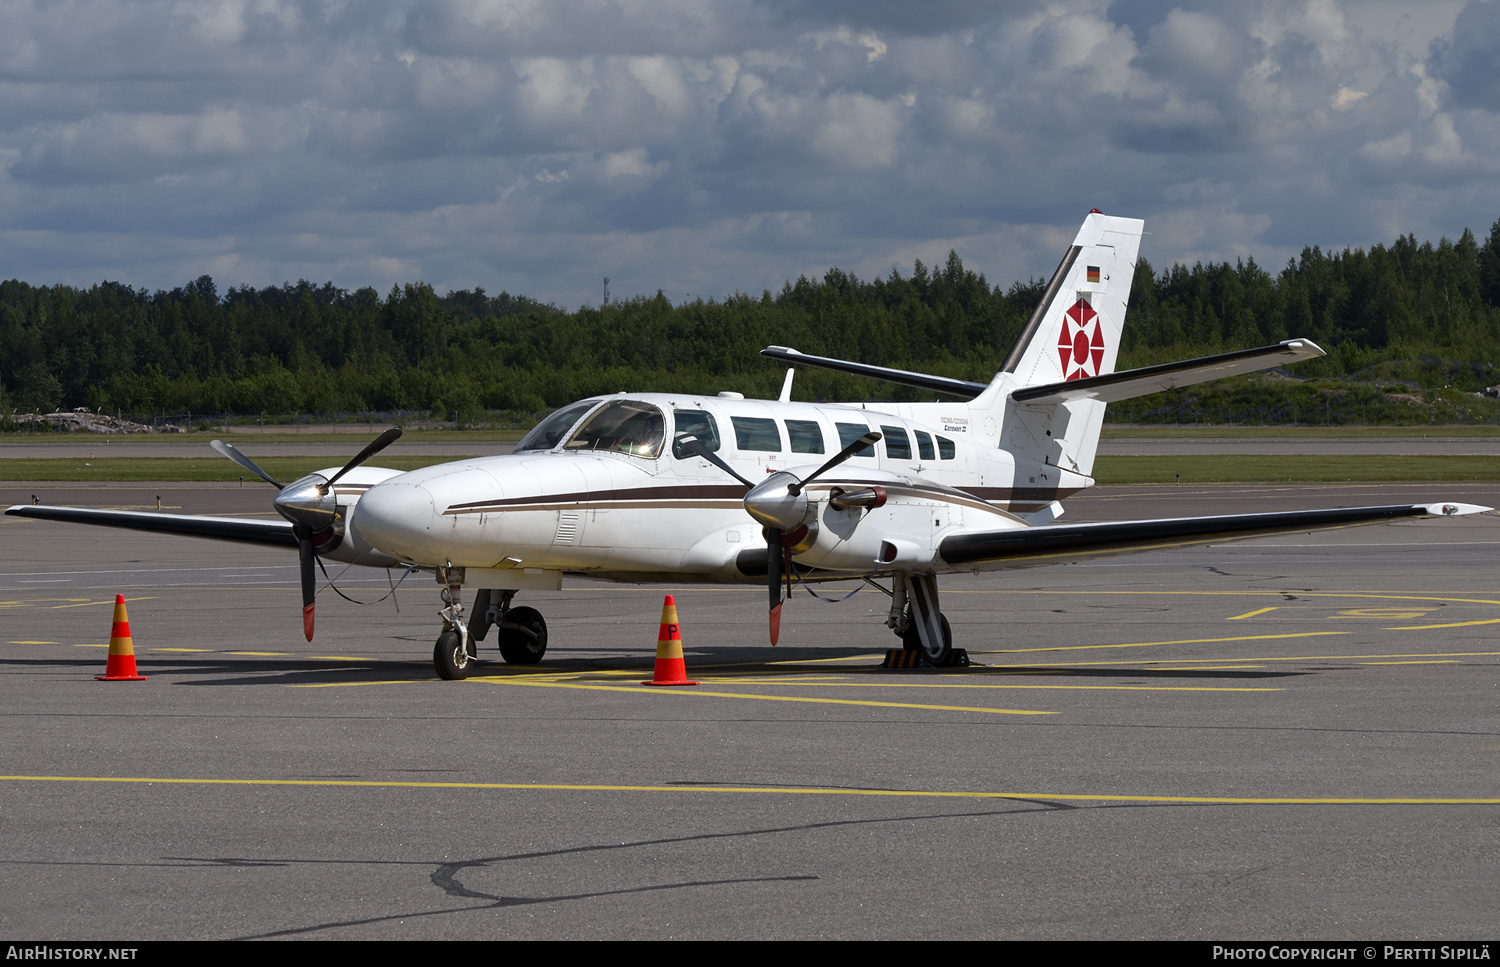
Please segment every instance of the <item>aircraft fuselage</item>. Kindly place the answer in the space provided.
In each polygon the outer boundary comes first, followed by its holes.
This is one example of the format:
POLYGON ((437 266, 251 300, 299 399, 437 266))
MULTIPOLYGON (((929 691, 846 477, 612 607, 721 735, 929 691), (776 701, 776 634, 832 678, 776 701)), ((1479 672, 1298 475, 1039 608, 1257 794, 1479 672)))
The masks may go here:
POLYGON ((373 549, 405 564, 465 567, 467 584, 482 587, 548 587, 560 571, 589 572, 606 578, 641 579, 667 574, 698 581, 763 581, 740 560, 764 562, 765 539, 744 505, 746 487, 681 444, 679 435, 696 436, 745 478, 755 481, 782 470, 803 477, 859 435, 874 430, 884 438, 808 487, 814 533, 796 552, 797 563, 826 572, 866 574, 878 569, 883 545, 890 564, 934 568, 933 551, 943 537, 963 531, 1027 526, 1018 514, 1036 512, 1059 498, 1057 467, 1026 467, 1027 486, 1016 488, 1016 458, 1004 450, 972 442, 968 404, 914 404, 901 408, 930 410, 929 422, 870 404, 852 406, 661 394, 600 397, 578 423, 583 428, 610 407, 626 404, 660 414, 661 428, 651 441, 625 436, 578 438, 578 429, 550 448, 462 461, 388 477, 366 490, 347 516, 356 547, 373 549), (831 506, 830 495, 874 484, 896 498, 877 508, 831 506))

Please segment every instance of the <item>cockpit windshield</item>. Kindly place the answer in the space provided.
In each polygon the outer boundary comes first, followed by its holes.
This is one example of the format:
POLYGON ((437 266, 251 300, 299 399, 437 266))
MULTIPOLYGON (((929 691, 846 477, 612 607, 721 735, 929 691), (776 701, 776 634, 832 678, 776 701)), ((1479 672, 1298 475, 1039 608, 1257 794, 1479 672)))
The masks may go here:
POLYGON ((580 418, 589 410, 598 405, 599 399, 578 402, 559 409, 547 417, 529 432, 515 447, 515 452, 543 450, 549 450, 555 447, 580 418))
POLYGON ((628 400, 617 400, 607 404, 586 421, 564 445, 563 450, 604 450, 651 458, 659 457, 662 449, 665 433, 665 419, 661 410, 649 404, 628 400))

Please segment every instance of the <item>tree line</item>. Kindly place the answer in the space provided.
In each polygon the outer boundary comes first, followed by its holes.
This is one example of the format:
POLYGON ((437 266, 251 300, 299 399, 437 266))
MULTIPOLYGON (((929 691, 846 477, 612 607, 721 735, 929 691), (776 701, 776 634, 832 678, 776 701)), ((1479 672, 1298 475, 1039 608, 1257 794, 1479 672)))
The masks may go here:
MULTIPOLYGON (((110 281, 85 288, 0 282, 0 412, 30 412, 82 406, 127 416, 166 413, 258 415, 425 411, 465 422, 488 410, 527 415, 599 392, 667 390, 775 397, 784 371, 757 354, 768 344, 791 345, 805 352, 980 381, 992 376, 1042 295, 1045 278, 994 286, 952 252, 944 264, 865 280, 838 268, 764 292, 674 304, 659 292, 569 312, 524 296, 465 289, 440 295, 422 281, 395 286, 383 297, 371 287, 348 291, 330 283, 231 288, 222 295, 208 275, 172 291, 149 291, 110 281)), ((1500 223, 1497 219, 1483 243, 1466 229, 1457 241, 1419 242, 1409 235, 1367 250, 1306 248, 1274 275, 1251 260, 1154 268, 1144 259, 1137 265, 1119 366, 1125 368, 1266 344, 1293 336, 1312 337, 1331 355, 1296 367, 1297 376, 1473 391, 1500 381, 1490 361, 1500 358, 1500 223)), ((806 399, 922 398, 921 393, 825 371, 804 370, 797 376, 797 397, 806 399)), ((1161 401, 1148 397, 1119 413, 1146 413, 1161 401)))

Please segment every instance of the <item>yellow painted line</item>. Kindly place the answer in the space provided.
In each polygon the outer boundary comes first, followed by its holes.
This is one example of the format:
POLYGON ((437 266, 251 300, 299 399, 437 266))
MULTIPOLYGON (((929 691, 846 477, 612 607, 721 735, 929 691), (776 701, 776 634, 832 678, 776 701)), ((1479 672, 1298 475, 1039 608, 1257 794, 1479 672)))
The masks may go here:
MULTIPOLYGON (((877 682, 809 683, 798 680, 789 682, 781 681, 773 683, 801 687, 880 688, 941 688, 964 689, 1106 690, 1152 691, 1267 692, 1280 691, 1284 689, 1267 687, 1211 687, 1175 686, 1096 685, 1028 684, 986 684, 959 682, 909 682, 899 681, 877 682)), ((774 684, 769 682, 751 682, 746 684, 774 684)), ((1168 670, 1200 670, 1195 669, 1163 669, 1168 670)))
POLYGON ((436 677, 429 678, 396 680, 385 680, 361 682, 319 683, 293 685, 287 686, 294 688, 324 688, 370 686, 391 685, 408 685, 418 683, 442 681, 436 677))
POLYGON ((1056 714, 1049 711, 1025 710, 883 702, 792 696, 777 696, 707 691, 694 687, 651 689, 649 693, 641 686, 623 686, 531 681, 498 677, 470 679, 481 682, 583 690, 602 690, 635 694, 669 694, 754 700, 911 709, 1023 715, 1039 715, 1056 714))
POLYGON ((1426 595, 1387 594, 1368 592, 1308 592, 1299 590, 1223 591, 1153 590, 1064 590, 1026 591, 996 588, 943 591, 947 594, 1046 595, 1050 597, 1062 595, 1113 596, 1143 595, 1160 596, 1183 596, 1256 597, 1293 595, 1296 599, 1325 598, 1362 598, 1380 600, 1436 601, 1440 602, 1482 604, 1500 606, 1500 600, 1461 598, 1426 595))
MULTIPOLYGON (((760 684, 783 685, 789 684, 802 685, 818 685, 843 683, 849 681, 845 676, 812 676, 802 677, 788 672, 771 676, 712 676, 698 675, 699 680, 705 683, 720 685, 756 685, 760 684)), ((588 677, 580 676, 574 681, 588 681, 588 677)))
POLYGON ((866 661, 884 658, 884 652, 871 652, 873 653, 838 658, 795 660, 787 660, 764 663, 772 665, 796 665, 858 661, 866 661))
POLYGON ((1006 649, 969 653, 993 655, 1085 650, 1131 648, 1167 645, 1232 642, 1241 641, 1258 641, 1351 634, 1343 631, 1327 631, 1323 632, 1311 632, 1198 639, 1192 639, 1098 645, 1058 646, 1040 648, 1006 649))
POLYGON ((110 644, 107 643, 103 644, 75 644, 74 647, 106 648, 108 648, 110 644))
MULTIPOLYGON (((1434 658, 1495 657, 1500 656, 1500 652, 1466 652, 1462 653, 1442 653, 1383 655, 1323 655, 1276 657, 1258 657, 1246 660, 1259 662, 1337 661, 1390 658, 1434 658)), ((1224 660, 1219 659, 1188 659, 1078 662, 1063 662, 1032 665, 1006 665, 990 666, 982 673, 992 673, 1012 668, 1023 669, 1109 665, 1160 666, 1167 662, 1178 665, 1224 660)))
POLYGON ((1264 667, 1259 665, 1210 665, 1176 666, 1153 666, 1153 670, 1170 671, 1228 670, 1254 670, 1264 667))
POLYGON ((1225 620, 1240 620, 1250 618, 1276 610, 1280 606, 1272 606, 1253 611, 1248 613, 1232 617, 1225 620))
MULTIPOLYGON (((76 604, 71 604, 54 606, 50 609, 62 609, 87 606, 102 605, 107 604, 112 606, 115 602, 114 598, 110 598, 106 600, 96 601, 88 601, 76 604)), ((143 597, 128 597, 124 600, 128 603, 137 601, 152 600, 157 596, 145 596, 143 597)))
POLYGON ((1398 661, 1376 662, 1363 662, 1360 664, 1373 665, 1404 665, 1427 664, 1460 663, 1455 660, 1429 660, 1425 661, 1398 661))
POLYGON ((1421 630, 1451 628, 1483 625, 1500 623, 1500 618, 1490 619, 1420 626, 1411 626, 1387 628, 1382 630, 1421 630))
POLYGON ((189 648, 174 648, 165 647, 161 648, 152 648, 151 651, 158 652, 177 652, 200 653, 213 651, 211 649, 189 648))
POLYGON ((231 651, 225 653, 230 655, 253 656, 287 656, 292 653, 272 652, 246 651, 231 651))
POLYGON ((250 779, 18 775, 0 775, 0 781, 142 784, 336 788, 447 789, 535 791, 626 792, 692 794, 787 795, 920 798, 1001 799, 1011 800, 1233 805, 1500 805, 1500 798, 1434 797, 1231 797, 939 790, 871 789, 820 787, 589 784, 581 783, 509 783, 337 780, 250 779))

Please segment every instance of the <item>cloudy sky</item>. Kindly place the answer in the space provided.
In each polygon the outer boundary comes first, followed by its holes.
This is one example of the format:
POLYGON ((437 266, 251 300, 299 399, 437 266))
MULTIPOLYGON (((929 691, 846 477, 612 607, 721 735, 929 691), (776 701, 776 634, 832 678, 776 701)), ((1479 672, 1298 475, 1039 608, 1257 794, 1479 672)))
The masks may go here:
POLYGON ((984 2, 973 0, 460 0, 333 2, 265 0, 0 1, 0 278, 87 285, 104 279, 168 289, 208 272, 224 288, 305 279, 348 287, 426 280, 441 290, 482 286, 572 306, 599 302, 604 275, 615 298, 662 290, 675 301, 762 289, 837 265, 867 278, 942 260, 950 248, 996 283, 1050 273, 1087 209, 1146 218, 1143 254, 1155 264, 1249 256, 1275 270, 1305 244, 1366 246, 1407 233, 1432 240, 1470 228, 1483 236, 1500 211, 1500 0, 1331 0, 984 2))

